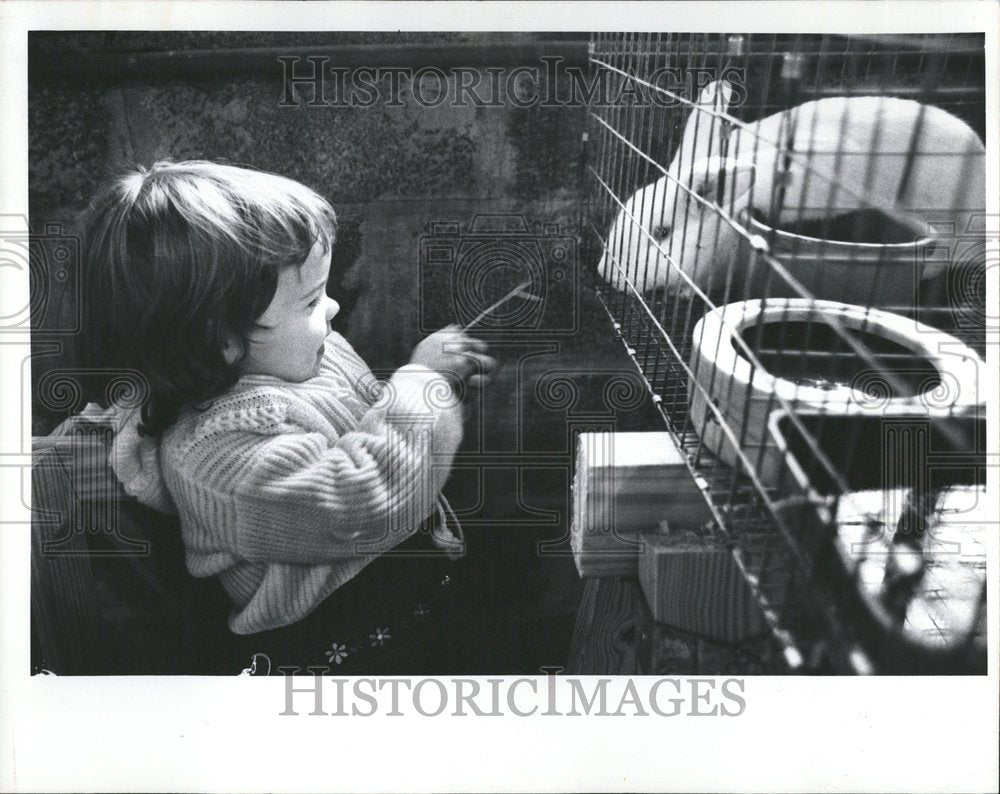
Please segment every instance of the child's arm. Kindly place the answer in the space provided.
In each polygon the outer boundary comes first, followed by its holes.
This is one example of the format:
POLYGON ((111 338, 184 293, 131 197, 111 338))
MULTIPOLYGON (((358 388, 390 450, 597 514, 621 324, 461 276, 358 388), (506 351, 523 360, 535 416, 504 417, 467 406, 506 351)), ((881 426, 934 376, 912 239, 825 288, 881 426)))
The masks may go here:
POLYGON ((244 559, 273 562, 318 563, 335 558, 384 552, 411 536, 433 509, 461 438, 461 408, 451 388, 437 370, 448 371, 467 379, 478 364, 489 367, 490 360, 479 352, 482 346, 451 328, 427 338, 415 349, 412 362, 398 371, 388 383, 382 398, 361 420, 357 429, 341 436, 333 445, 320 433, 303 431, 290 416, 283 417, 282 433, 258 438, 240 456, 249 462, 245 475, 236 483, 237 554, 244 559))

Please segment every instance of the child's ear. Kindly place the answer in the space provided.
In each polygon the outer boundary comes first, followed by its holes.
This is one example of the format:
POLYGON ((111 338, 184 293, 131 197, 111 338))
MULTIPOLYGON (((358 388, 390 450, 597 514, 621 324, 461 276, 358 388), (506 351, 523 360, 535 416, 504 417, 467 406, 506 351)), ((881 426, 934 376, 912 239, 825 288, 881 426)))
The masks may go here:
POLYGON ((244 351, 244 345, 242 339, 237 335, 227 330, 223 332, 222 353, 227 364, 231 366, 242 358, 244 351))

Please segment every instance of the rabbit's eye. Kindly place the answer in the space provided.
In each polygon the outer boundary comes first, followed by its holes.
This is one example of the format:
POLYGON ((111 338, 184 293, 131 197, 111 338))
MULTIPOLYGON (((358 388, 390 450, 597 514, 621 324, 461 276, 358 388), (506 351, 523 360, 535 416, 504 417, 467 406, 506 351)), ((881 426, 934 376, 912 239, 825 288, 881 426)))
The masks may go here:
POLYGON ((661 225, 653 228, 652 235, 656 241, 662 241, 669 237, 672 229, 669 226, 661 225))

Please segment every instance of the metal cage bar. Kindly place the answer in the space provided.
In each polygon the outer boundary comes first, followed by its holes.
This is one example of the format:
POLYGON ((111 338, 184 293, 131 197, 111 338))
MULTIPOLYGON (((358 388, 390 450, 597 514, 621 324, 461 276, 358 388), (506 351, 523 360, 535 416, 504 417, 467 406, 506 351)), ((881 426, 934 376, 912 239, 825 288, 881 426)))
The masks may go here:
POLYGON ((978 389, 985 343, 985 250, 990 233, 985 213, 985 75, 981 34, 910 36, 628 33, 594 35, 589 49, 592 74, 603 89, 590 107, 585 160, 584 249, 598 295, 702 491, 791 668, 908 672, 965 672, 985 670, 985 569, 978 538, 994 518, 983 511, 985 456, 983 395, 978 389))

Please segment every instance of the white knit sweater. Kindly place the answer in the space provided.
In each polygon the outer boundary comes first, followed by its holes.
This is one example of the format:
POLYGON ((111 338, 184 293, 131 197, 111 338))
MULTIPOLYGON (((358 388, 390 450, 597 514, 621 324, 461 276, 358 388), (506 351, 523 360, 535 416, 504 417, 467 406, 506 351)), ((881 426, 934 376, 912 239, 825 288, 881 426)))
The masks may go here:
MULTIPOLYGON (((461 438, 461 409, 451 388, 438 373, 418 365, 403 366, 387 383, 378 383, 365 363, 342 336, 332 333, 327 340, 319 376, 301 383, 289 383, 270 376, 244 375, 230 391, 199 409, 186 409, 163 436, 157 454, 151 454, 153 440, 119 431, 112 463, 128 492, 161 509, 170 502, 161 489, 164 484, 180 518, 189 572, 196 576, 217 575, 236 604, 229 627, 242 635, 297 622, 382 553, 415 533, 434 509, 461 438)), ((442 522, 437 532, 448 535, 442 522)))

